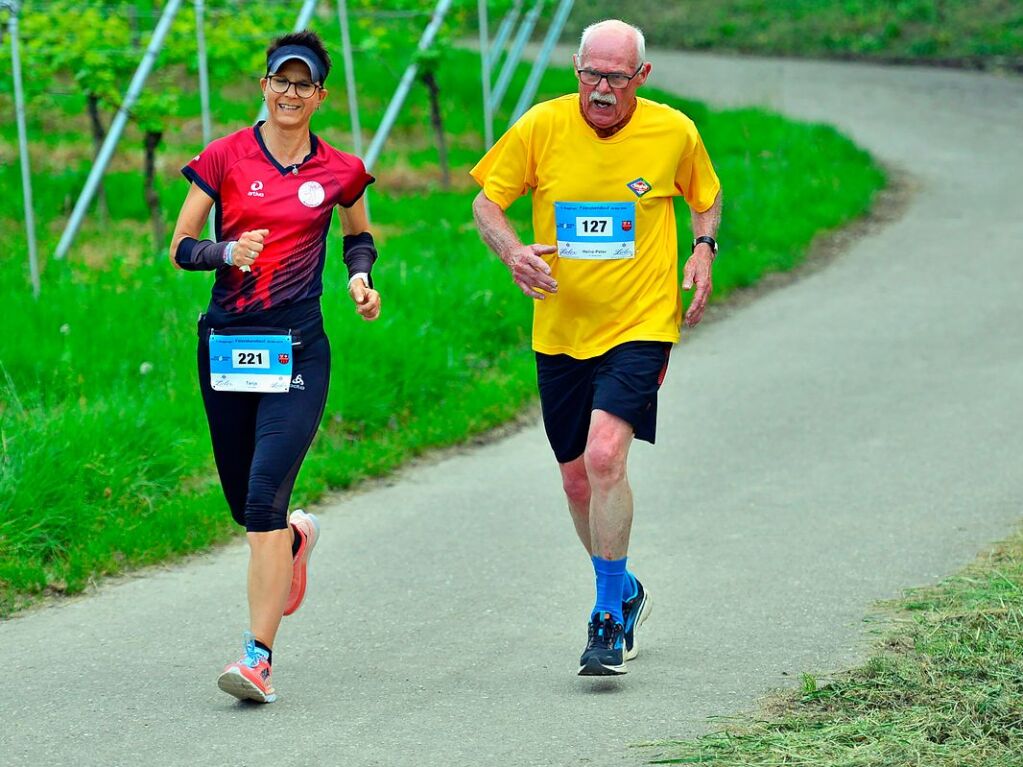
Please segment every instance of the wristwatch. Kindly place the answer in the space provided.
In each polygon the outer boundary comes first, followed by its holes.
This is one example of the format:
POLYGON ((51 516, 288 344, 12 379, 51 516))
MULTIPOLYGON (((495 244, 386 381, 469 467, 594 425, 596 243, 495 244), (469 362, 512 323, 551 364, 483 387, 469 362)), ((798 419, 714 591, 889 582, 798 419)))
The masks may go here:
POLYGON ((715 258, 718 252, 718 245, 716 241, 713 237, 707 235, 703 235, 694 239, 692 243, 692 252, 695 252, 695 249, 698 244, 703 243, 709 245, 715 258))

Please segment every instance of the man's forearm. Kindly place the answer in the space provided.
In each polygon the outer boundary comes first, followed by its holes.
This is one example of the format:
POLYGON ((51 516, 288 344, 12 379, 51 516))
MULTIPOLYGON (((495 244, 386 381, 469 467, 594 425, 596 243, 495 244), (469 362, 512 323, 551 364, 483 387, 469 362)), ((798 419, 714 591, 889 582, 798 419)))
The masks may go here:
POLYGON ((712 205, 706 210, 702 212, 691 211, 693 237, 708 236, 716 238, 721 219, 722 199, 720 190, 712 205))
POLYGON ((503 211, 498 205, 487 198, 481 192, 474 201, 473 206, 474 217, 480 235, 483 240, 490 248, 506 265, 511 266, 512 252, 522 244, 503 211))

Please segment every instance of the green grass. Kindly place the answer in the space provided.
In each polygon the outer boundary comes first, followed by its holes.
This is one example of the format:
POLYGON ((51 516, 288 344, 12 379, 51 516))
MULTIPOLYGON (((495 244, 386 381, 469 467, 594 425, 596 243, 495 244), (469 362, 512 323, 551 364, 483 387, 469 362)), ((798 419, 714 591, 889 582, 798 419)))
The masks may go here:
POLYGON ((653 764, 700 764, 709 767, 777 767, 781 766, 832 767, 1009 767, 1023 764, 1023 534, 1018 534, 967 569, 935 587, 916 590, 889 606, 896 618, 873 657, 862 667, 820 686, 812 675, 804 676, 803 690, 793 691, 771 705, 762 717, 698 739, 658 745, 668 755, 653 764))
MULTIPOLYGON (((99 577, 211 546, 237 533, 219 491, 195 377, 195 318, 208 301, 210 276, 175 271, 151 240, 142 205, 137 135, 129 134, 106 181, 110 220, 87 219, 67 262, 49 261, 71 204, 89 169, 88 129, 78 103, 69 98, 62 113, 30 111, 37 215, 43 266, 42 300, 34 301, 28 289, 17 163, 0 166, 0 187, 9 203, 1 218, 7 246, 0 250, 0 286, 11 321, 0 345, 0 616, 46 593, 76 593, 99 577)), ((381 474, 432 447, 453 444, 514 418, 536 395, 529 342, 530 303, 514 288, 503 266, 478 242, 469 207, 475 192, 465 173, 482 150, 477 63, 471 54, 454 52, 440 71, 457 188, 438 190, 423 93, 418 88, 379 167, 371 205, 382 256, 374 273, 384 299, 383 317, 372 325, 358 320, 344 292, 338 227, 331 233, 323 305, 334 354, 333 378, 324 423, 296 484, 294 505, 310 504, 328 490, 381 474)), ((794 267, 805 255, 813 237, 864 214, 885 177, 868 156, 828 127, 799 125, 759 111, 716 112, 651 91, 647 95, 677 104, 697 120, 722 179, 726 196, 715 300, 771 271, 794 267)), ((159 184, 168 223, 172 221, 186 189, 176 170, 201 146, 194 112, 184 101, 184 117, 168 127, 159 184)), ((254 89, 232 85, 215 99, 217 134, 240 127, 255 113, 254 89)), ((315 129, 335 145, 349 146, 343 94, 338 85, 317 119, 315 129)), ((364 57, 359 66, 367 82, 394 83, 393 64, 364 57)), ((541 93, 554 96, 575 86, 569 70, 550 71, 541 93)), ((373 125, 390 90, 361 94, 365 122, 373 125)), ((530 211, 526 199, 511 208, 513 219, 524 228, 530 211)), ((682 242, 689 239, 687 208, 680 207, 682 242)), ((13 127, 6 121, 0 128, 9 152, 13 127)))
MULTIPOLYGON (((968 66, 1003 66, 1023 71, 1023 5, 1015 0, 721 0, 682 0, 670 4, 653 0, 635 0, 628 4, 625 19, 643 28, 649 44, 676 48, 805 57, 872 58, 883 60, 956 63, 968 66)), ((575 34, 594 19, 621 16, 623 5, 607 0, 580 0, 574 6, 570 28, 575 34)))

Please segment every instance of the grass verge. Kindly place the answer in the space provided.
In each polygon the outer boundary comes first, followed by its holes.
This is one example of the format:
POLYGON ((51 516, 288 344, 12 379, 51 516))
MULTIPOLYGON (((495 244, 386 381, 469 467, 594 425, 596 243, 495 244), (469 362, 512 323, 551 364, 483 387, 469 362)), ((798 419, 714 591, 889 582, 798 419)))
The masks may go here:
POLYGON ((839 675, 824 685, 805 674, 801 690, 785 694, 768 705, 763 715, 701 738, 658 745, 669 755, 651 762, 657 764, 698 764, 710 767, 777 767, 781 766, 846 767, 1006 767, 1023 764, 1023 535, 1022 531, 977 560, 971 567, 933 587, 918 589, 887 605, 895 618, 873 656, 862 668, 839 675))
MULTIPOLYGON (((769 0, 689 0, 668 4, 655 0, 636 0, 628 4, 628 16, 621 17, 643 28, 650 44, 675 48, 819 58, 862 58, 889 61, 949 64, 961 66, 1023 70, 1023 4, 1004 0, 972 0, 968 2, 948 2, 944 0, 791 0, 776 3, 769 0)), ((576 33, 595 19, 621 16, 623 5, 607 0, 580 0, 574 6, 570 27, 576 33)))
MULTIPOLYGON (((44 261, 42 299, 34 301, 28 288, 16 163, 0 168, 0 183, 14 210, 0 216, 9 245, 0 251, 0 287, 14 328, 0 337, 0 617, 44 594, 76 593, 101 576, 207 547, 237 534, 218 487, 195 375, 195 318, 209 297, 209 276, 175 271, 149 235, 140 201, 142 178, 127 150, 106 179, 109 212, 105 222, 91 215, 66 262, 44 261)), ((465 174, 482 149, 476 57, 456 50, 441 71, 456 186, 440 190, 425 120, 425 98, 414 100, 378 168, 371 209, 382 255, 374 273, 384 299, 383 319, 369 326, 357 318, 344 294, 339 231, 330 232, 323 306, 335 357, 324 423, 295 486, 294 505, 308 505, 324 493, 388 471, 429 448, 455 444, 513 418, 536 395, 528 326, 531 307, 477 238, 469 207, 474 191, 465 174)), ((644 95, 676 105, 697 121, 726 189, 722 258, 715 270, 716 301, 770 273, 799 264, 814 238, 863 215, 886 178, 866 154, 829 127, 799 124, 754 109, 719 113, 653 90, 644 95)), ((68 102, 59 139, 46 139, 34 164, 41 254, 52 253, 72 199, 89 171, 89 134, 78 103, 68 102)), ((187 115, 168 133, 159 185, 169 223, 185 194, 177 169, 200 148, 194 119, 187 115)), ((251 93, 223 89, 217 102, 218 134, 244 126, 253 111, 251 93)), ((317 119, 315 129, 330 142, 346 147, 344 101, 338 90, 317 119)), ((570 70, 548 71, 540 95, 555 95, 575 87, 570 70)), ((510 215, 525 231, 529 216, 528 199, 511 206, 510 215)), ((687 208, 679 214, 680 242, 689 241, 687 208)), ((379 106, 387 93, 359 94, 379 106)), ((379 82, 391 83, 381 63, 379 82)))

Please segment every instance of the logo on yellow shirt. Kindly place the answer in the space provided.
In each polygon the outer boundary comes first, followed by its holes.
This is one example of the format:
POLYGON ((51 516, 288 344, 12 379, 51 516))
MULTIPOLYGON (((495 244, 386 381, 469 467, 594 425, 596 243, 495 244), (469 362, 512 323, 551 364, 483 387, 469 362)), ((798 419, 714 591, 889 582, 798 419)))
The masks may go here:
POLYGON ((637 197, 641 197, 651 190, 651 185, 644 179, 640 177, 626 184, 637 197))

